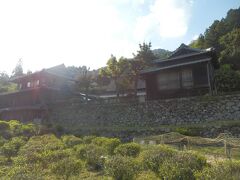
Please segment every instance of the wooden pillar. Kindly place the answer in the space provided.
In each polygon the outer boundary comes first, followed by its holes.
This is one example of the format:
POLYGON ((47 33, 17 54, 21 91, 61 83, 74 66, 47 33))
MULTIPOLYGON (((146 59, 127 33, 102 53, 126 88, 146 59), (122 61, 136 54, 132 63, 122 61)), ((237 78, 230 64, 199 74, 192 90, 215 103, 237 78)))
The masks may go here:
POLYGON ((208 79, 209 93, 211 95, 213 95, 212 90, 212 82, 210 72, 210 64, 208 61, 207 66, 207 75, 208 79))

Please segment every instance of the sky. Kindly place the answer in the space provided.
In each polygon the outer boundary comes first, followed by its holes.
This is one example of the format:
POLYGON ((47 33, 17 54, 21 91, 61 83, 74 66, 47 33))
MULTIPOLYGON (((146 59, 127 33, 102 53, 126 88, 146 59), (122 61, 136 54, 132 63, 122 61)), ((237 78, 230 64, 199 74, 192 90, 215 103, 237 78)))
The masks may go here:
POLYGON ((133 53, 138 50, 138 44, 144 42, 152 42, 152 49, 161 48, 173 51, 182 43, 188 44, 193 40, 197 38, 200 33, 204 33, 205 29, 210 26, 215 19, 220 19, 226 16, 227 11, 232 8, 236 8, 240 7, 240 0, 0 0, 0 71, 4 71, 10 74, 20 58, 23 62, 23 66, 25 73, 29 70, 34 71, 64 63, 67 66, 86 66, 95 69, 105 66, 107 61, 112 54, 118 57, 122 56, 131 58, 133 53))

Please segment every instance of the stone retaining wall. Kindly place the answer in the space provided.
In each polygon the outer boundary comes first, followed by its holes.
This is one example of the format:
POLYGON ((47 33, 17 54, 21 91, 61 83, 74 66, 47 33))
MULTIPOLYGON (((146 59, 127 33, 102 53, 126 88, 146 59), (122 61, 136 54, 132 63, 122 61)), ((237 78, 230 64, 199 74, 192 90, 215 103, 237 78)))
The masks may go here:
POLYGON ((214 121, 223 120, 240 120, 240 94, 235 95, 215 96, 208 96, 189 98, 185 98, 166 100, 152 101, 141 103, 101 104, 84 104, 69 102, 64 102, 64 103, 52 106, 52 110, 50 113, 49 120, 69 131, 73 132, 77 132, 85 134, 91 131, 91 130, 97 133, 102 134, 107 131, 139 131, 159 127, 163 125, 175 125, 194 124, 214 121))

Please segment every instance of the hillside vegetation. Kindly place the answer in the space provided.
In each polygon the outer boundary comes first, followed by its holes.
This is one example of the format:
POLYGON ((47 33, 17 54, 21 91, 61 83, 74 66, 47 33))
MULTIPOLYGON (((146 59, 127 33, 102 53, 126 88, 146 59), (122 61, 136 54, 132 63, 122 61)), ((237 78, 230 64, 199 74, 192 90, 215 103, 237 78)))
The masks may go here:
POLYGON ((135 179, 140 180, 144 180, 167 179, 171 180, 178 179, 190 180, 195 179, 237 179, 240 174, 240 161, 232 160, 223 160, 219 162, 209 163, 204 153, 188 150, 180 151, 173 147, 162 145, 141 145, 133 142, 123 143, 117 138, 96 137, 96 136, 77 137, 70 135, 57 136, 53 134, 38 134, 42 132, 41 127, 31 124, 22 124, 15 120, 10 122, 0 121, 0 179, 67 179, 104 179, 131 180, 135 179))

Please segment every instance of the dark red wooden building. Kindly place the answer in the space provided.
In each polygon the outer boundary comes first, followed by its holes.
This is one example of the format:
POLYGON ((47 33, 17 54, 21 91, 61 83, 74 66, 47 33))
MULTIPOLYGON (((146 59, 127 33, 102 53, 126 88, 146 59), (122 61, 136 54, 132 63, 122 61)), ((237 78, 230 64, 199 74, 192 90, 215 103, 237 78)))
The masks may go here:
POLYGON ((60 65, 48 69, 44 69, 40 71, 30 74, 25 75, 18 77, 12 78, 11 81, 17 84, 18 88, 18 92, 0 94, 0 119, 8 120, 15 119, 23 121, 40 121, 46 117, 48 112, 48 104, 53 103, 62 98, 70 91, 71 85, 74 82, 65 75, 66 69, 64 65, 60 65))
POLYGON ((179 48, 174 51, 172 55, 168 58, 163 60, 155 60, 152 67, 142 71, 142 75, 146 82, 146 92, 148 100, 161 99, 180 97, 193 96, 205 94, 207 93, 212 94, 214 91, 214 82, 213 78, 214 72, 215 52, 211 49, 206 50, 194 49, 182 44, 179 48))

